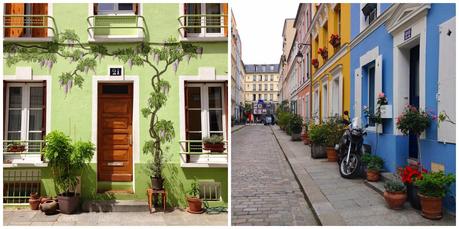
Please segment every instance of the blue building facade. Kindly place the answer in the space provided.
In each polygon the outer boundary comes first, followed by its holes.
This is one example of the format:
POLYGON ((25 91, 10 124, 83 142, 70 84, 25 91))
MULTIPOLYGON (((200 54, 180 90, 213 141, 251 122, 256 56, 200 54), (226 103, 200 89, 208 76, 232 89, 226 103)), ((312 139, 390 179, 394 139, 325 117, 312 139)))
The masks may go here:
MULTIPOLYGON (((455 122, 455 82, 456 78, 455 63, 456 28, 455 23, 455 4, 386 4, 382 3, 364 4, 355 3, 351 7, 351 61, 351 117, 361 117, 364 123, 369 123, 368 134, 364 143, 371 145, 372 152, 383 158, 385 162, 385 169, 390 172, 396 172, 397 168, 407 165, 408 160, 419 161, 426 170, 443 170, 447 173, 456 173, 456 164, 455 125, 451 123, 433 121, 430 126, 420 138, 420 151, 415 140, 402 134, 397 128, 396 123, 397 118, 403 111, 406 105, 411 105, 427 111, 437 116, 441 112, 448 115, 455 122), (382 91, 388 99, 388 104, 382 125, 377 125, 369 122, 365 117, 364 108, 375 109, 377 97, 382 91)), ((452 184, 449 196, 444 199, 445 207, 450 211, 455 211, 455 184, 452 184)))

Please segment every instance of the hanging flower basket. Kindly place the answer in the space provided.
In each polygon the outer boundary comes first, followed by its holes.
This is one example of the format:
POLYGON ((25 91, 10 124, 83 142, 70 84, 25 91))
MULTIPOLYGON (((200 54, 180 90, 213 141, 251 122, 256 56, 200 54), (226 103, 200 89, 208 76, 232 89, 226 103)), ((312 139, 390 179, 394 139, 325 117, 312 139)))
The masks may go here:
POLYGON ((328 52, 327 48, 319 48, 318 50, 318 54, 320 54, 324 60, 327 60, 328 58, 328 52))
POLYGON ((312 61, 311 62, 314 67, 314 68, 318 68, 319 67, 319 63, 318 59, 314 59, 316 58, 312 59, 312 61))
POLYGON ((330 39, 329 43, 335 48, 339 47, 340 45, 340 36, 337 34, 332 34, 330 38, 330 39))

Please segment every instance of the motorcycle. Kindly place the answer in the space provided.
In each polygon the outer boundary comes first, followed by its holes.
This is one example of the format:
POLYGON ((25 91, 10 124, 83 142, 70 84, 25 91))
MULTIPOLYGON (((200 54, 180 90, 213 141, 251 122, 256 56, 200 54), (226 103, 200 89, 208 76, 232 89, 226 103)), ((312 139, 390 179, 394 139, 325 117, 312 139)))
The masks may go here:
POLYGON ((363 144, 364 136, 367 135, 366 130, 367 125, 362 129, 360 119, 356 117, 352 121, 348 126, 345 132, 341 138, 340 143, 335 147, 338 153, 338 159, 339 169, 340 175, 344 178, 353 178, 359 175, 359 173, 361 170, 361 157, 365 152, 363 144))

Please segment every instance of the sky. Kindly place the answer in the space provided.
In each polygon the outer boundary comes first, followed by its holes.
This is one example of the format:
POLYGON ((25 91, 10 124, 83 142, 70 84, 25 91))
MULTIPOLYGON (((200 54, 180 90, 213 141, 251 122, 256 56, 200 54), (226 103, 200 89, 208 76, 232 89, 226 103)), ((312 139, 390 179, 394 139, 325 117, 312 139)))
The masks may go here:
POLYGON ((298 7, 297 1, 270 1, 269 4, 262 4, 263 1, 247 0, 235 0, 230 4, 236 20, 237 26, 242 44, 242 59, 245 64, 278 64, 282 51, 282 33, 285 18, 295 18, 298 7))

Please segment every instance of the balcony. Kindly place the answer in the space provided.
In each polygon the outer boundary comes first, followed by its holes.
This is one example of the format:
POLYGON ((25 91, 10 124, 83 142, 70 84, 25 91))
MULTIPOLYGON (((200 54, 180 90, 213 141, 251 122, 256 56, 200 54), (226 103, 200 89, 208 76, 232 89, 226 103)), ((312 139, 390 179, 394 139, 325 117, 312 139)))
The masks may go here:
POLYGON ((26 141, 14 140, 3 140, 3 158, 4 168, 15 167, 30 167, 47 166, 43 163, 42 156, 42 150, 44 146, 44 140, 30 140, 26 141))
POLYGON ((180 146, 180 155, 182 164, 180 165, 183 167, 194 167, 198 168, 202 167, 203 168, 207 167, 226 168, 228 163, 228 152, 227 145, 228 147, 227 141, 224 142, 225 146, 224 152, 212 152, 203 149, 203 144, 202 140, 179 140, 180 146))
POLYGON ((46 15, 4 15, 4 42, 51 42, 58 33, 56 24, 55 20, 52 16, 46 15))
POLYGON ((148 33, 144 25, 146 24, 143 16, 135 15, 95 15, 87 17, 88 26, 87 31, 89 35, 89 42, 142 42, 147 39, 148 33))
POLYGON ((179 23, 179 29, 178 29, 181 41, 227 41, 228 32, 228 28, 227 24, 228 16, 225 14, 188 14, 180 16, 178 19, 179 23))

